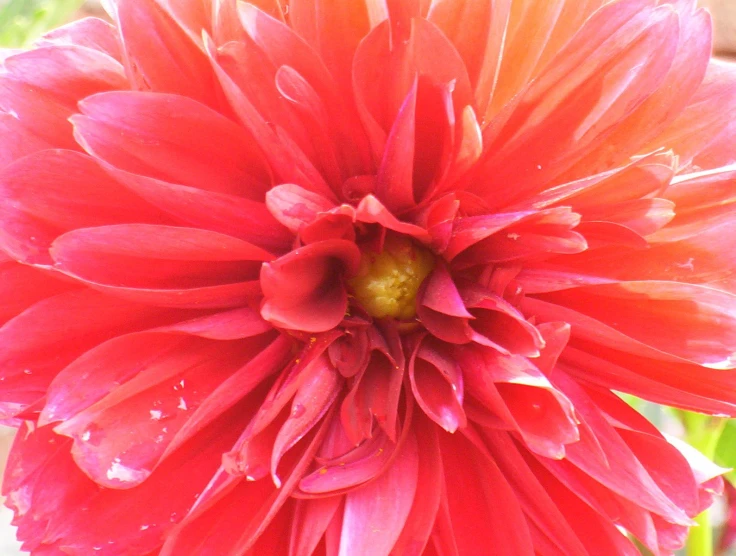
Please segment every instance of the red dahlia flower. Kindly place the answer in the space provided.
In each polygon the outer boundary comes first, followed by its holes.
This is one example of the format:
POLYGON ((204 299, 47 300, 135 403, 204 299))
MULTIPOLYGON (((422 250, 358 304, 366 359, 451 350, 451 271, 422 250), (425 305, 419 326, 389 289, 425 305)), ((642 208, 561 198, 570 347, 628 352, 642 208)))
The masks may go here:
POLYGON ((736 70, 710 60, 710 18, 690 0, 354 0, 258 0, 255 5, 226 0, 116 0, 110 7, 115 26, 90 18, 52 32, 32 50, 6 56, 0 82, 0 289, 0 406, 3 418, 20 426, 3 485, 24 546, 34 554, 169 555, 637 554, 627 532, 659 555, 681 547, 693 518, 721 487, 720 471, 691 450, 675 446, 612 392, 626 392, 660 403, 713 414, 736 415, 736 212, 736 70))

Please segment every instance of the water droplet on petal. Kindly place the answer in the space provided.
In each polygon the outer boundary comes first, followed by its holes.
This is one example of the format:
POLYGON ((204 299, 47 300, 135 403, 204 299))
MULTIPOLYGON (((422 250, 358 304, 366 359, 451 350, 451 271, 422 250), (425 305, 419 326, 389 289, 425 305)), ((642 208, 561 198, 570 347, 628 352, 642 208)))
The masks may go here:
POLYGON ((106 473, 107 480, 117 480, 124 483, 135 482, 139 482, 147 477, 147 473, 144 471, 130 468, 122 464, 120 458, 115 458, 106 473))
POLYGON ((305 413, 306 409, 304 405, 302 404, 295 404, 292 409, 291 416, 293 418, 300 418, 305 413))

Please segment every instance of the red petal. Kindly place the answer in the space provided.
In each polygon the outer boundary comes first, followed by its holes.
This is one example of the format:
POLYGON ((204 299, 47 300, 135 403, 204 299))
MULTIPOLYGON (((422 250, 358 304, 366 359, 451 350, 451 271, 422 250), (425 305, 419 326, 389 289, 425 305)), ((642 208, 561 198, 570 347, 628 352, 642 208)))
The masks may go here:
POLYGON ((463 401, 464 393, 462 372, 457 362, 453 360, 449 353, 444 353, 441 344, 425 339, 420 345, 410 363, 408 368, 412 391, 418 404, 424 411, 427 416, 448 432, 453 433, 459 428, 464 428, 467 424, 467 419, 463 410, 463 401))
POLYGON ((279 431, 274 443, 271 459, 271 473, 275 483, 280 486, 280 481, 277 476, 279 463, 286 451, 290 449, 309 432, 328 410, 337 397, 342 385, 339 374, 329 362, 327 357, 323 355, 306 369, 303 381, 293 399, 289 418, 279 431))
MULTIPOLYGON (((560 372, 555 372, 554 380, 574 403, 577 413, 587 426, 580 428, 582 435, 593 434, 605 455, 606 462, 592 456, 585 448, 585 442, 571 444, 567 446, 566 459, 607 488, 644 508, 663 516, 668 522, 687 525, 692 523, 684 509, 680 507, 663 492, 652 478, 647 469, 629 448, 615 429, 606 422, 601 412, 580 386, 560 372)), ((550 461, 544 463, 550 468, 563 468, 550 461)))
POLYGON ((415 129, 417 94, 417 81, 415 80, 400 108, 387 139, 383 156, 376 180, 376 194, 392 212, 397 213, 413 207, 415 203, 413 191, 413 177, 415 149, 415 129))
POLYGON ((516 493, 522 508, 529 522, 534 524, 554 545, 558 549, 562 550, 564 554, 582 556, 588 554, 568 520, 576 518, 568 514, 566 506, 558 507, 559 501, 555 500, 545 489, 543 484, 524 460, 517 446, 506 432, 489 429, 484 429, 482 433, 489 451, 516 493))
POLYGON ((421 455, 418 460, 418 475, 416 492, 409 516, 393 549, 394 554, 422 554, 430 538, 440 504, 443 479, 442 462, 436 428, 428 420, 416 416, 413 425, 421 455))
POLYGON ((528 449, 548 457, 558 459, 564 456, 567 446, 579 439, 576 419, 572 404, 562 392, 552 386, 549 381, 528 359, 517 356, 505 356, 492 349, 462 347, 456 353, 462 367, 466 388, 466 396, 478 401, 490 415, 501 419, 505 426, 518 430, 528 449))
POLYGON ((295 504, 294 516, 291 526, 291 537, 289 549, 289 555, 313 554, 333 517, 338 510, 341 502, 341 497, 334 496, 325 498, 306 500, 297 500, 295 504))
POLYGON ((209 191, 196 187, 191 187, 174 184, 130 173, 105 165, 105 169, 118 180, 152 205, 164 212, 171 218, 191 227, 205 229, 240 238, 253 243, 275 253, 286 251, 291 245, 293 237, 271 214, 263 202, 254 201, 240 196, 209 191))
POLYGON ((240 240, 205 230, 138 224, 85 228, 66 233, 55 240, 50 251, 57 268, 83 282, 110 292, 146 301, 183 306, 200 303, 200 307, 215 306, 226 307, 241 303, 257 292, 255 279, 260 261, 271 259, 270 255, 261 249, 240 240))
POLYGON ((261 311, 264 318, 277 326, 311 332, 323 332, 331 329, 341 322, 347 308, 347 294, 341 280, 343 269, 348 276, 356 274, 361 253, 353 242, 342 240, 327 240, 302 247, 270 263, 264 264, 261 270, 261 284, 265 298, 261 311))
POLYGON ((301 228, 315 220, 319 214, 329 211, 334 205, 331 201, 314 192, 304 189, 297 185, 285 184, 272 188, 266 195, 266 203, 269 209, 276 219, 294 233, 299 232, 301 228))
MULTIPOLYGON (((464 61, 474 88, 476 104, 480 115, 485 115, 498 75, 502 58, 501 54, 506 36, 506 31, 511 5, 509 0, 496 1, 490 0, 480 2, 454 1, 443 0, 432 3, 428 18, 439 27, 453 43, 464 61)), ((528 42, 525 52, 528 56, 528 42)), ((539 21, 545 21, 542 16, 539 21)))
POLYGON ((315 2, 300 0, 292 0, 289 5, 289 17, 292 27, 303 37, 305 41, 313 46, 335 78, 345 88, 350 88, 352 61, 356 49, 360 41, 370 30, 367 8, 363 0, 349 5, 337 0, 322 0, 315 2))
MULTIPOLYGON (((123 383, 97 402, 66 420, 55 428, 57 432, 73 438, 75 442, 72 453, 80 468, 97 483, 108 488, 132 488, 146 480, 157 466, 175 435, 188 419, 190 415, 211 392, 250 357, 255 346, 239 346, 237 342, 227 343, 190 338, 181 340, 174 336, 173 347, 171 342, 152 352, 143 351, 140 338, 131 338, 132 342, 116 342, 116 351, 104 350, 94 354, 106 361, 105 355, 114 355, 113 360, 121 362, 121 367, 105 377, 109 381, 123 383), (144 352, 144 357, 140 359, 135 354, 144 352), (139 371, 131 378, 131 369, 139 371)), ((91 357, 85 359, 87 369, 100 368, 101 360, 91 357)), ((77 373, 90 373, 85 369, 78 369, 77 373)))
POLYGON ((431 239, 428 232, 423 228, 419 226, 398 220, 377 198, 372 195, 367 195, 361 200, 356 209, 356 218, 359 222, 372 223, 377 223, 386 228, 411 237, 423 243, 428 243, 431 239))
POLYGON ((90 290, 72 290, 40 301, 6 323, 0 330, 0 358, 2 370, 4 401, 12 401, 20 395, 25 403, 38 400, 45 392, 50 382, 60 370, 87 350, 112 337, 129 332, 171 322, 189 316, 181 313, 151 308, 109 297, 90 290))
POLYGON ((734 94, 736 87, 736 73, 731 63, 712 60, 709 66, 704 80, 696 93, 674 122, 657 137, 650 142, 644 149, 668 147, 679 155, 681 164, 686 165, 701 152, 711 157, 726 157, 722 163, 733 163, 733 155, 724 152, 733 133, 728 131, 736 109, 734 94), (708 146, 713 142, 713 148, 708 146))
POLYGON ((72 108, 51 97, 48 93, 30 89, 25 85, 2 75, 0 79, 0 109, 0 126, 3 136, 13 137, 13 141, 4 141, 0 149, 0 167, 29 154, 42 150, 51 148, 80 149, 72 136, 72 129, 68 120, 72 113, 72 108))
POLYGON ((457 434, 453 435, 443 433, 439 436, 451 525, 459 554, 478 554, 488 547, 503 546, 507 554, 533 554, 534 550, 526 520, 519 505, 518 498, 495 463, 475 449, 469 442, 457 434))
MULTIPOLYGON (((165 357, 172 357, 171 350, 179 349, 187 335, 220 340, 233 340, 251 337, 267 332, 271 328, 250 309, 232 311, 161 327, 145 332, 118 336, 90 350, 63 369, 49 386, 46 404, 39 418, 41 424, 70 419, 77 413, 93 404, 148 366, 161 365, 157 361, 165 357)), ((222 409, 230 406, 222 402, 222 409)), ((186 400, 182 405, 187 406, 186 400)))
POLYGON ((398 539, 410 513, 417 486, 419 459, 417 440, 411 432, 393 463, 383 474, 366 485, 347 494, 346 496, 340 543, 340 555, 345 556, 353 554, 388 554, 398 539))
MULTIPOLYGON (((275 125, 264 117, 257 104, 250 100, 247 94, 249 90, 246 84, 251 76, 237 74, 233 71, 228 72, 227 57, 220 57, 215 46, 211 40, 206 40, 205 44, 217 76, 228 100, 235 114, 261 150, 264 157, 269 163, 276 180, 283 183, 294 183, 329 197, 332 192, 322 176, 300 146, 281 126, 275 125)), ((229 66, 239 67, 237 60, 229 66)))

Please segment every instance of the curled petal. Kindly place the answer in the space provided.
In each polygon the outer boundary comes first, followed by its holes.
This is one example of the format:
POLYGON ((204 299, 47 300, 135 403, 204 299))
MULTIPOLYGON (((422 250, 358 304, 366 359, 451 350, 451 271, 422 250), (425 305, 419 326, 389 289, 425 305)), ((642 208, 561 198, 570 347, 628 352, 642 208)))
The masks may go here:
POLYGON ((344 270, 348 276, 356 274, 360 258, 360 252, 354 243, 343 240, 327 240, 302 247, 270 263, 264 264, 261 270, 261 283, 265 299, 261 309, 262 317, 277 326, 310 332, 322 332, 332 329, 344 318, 347 307, 347 293, 340 279, 340 271, 344 270))

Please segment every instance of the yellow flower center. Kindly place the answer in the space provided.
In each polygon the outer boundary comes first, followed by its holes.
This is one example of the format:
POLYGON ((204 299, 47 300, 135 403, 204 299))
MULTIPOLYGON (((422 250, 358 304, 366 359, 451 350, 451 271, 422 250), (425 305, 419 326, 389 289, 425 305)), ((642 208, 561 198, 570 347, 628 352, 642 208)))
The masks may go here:
POLYGON ((385 240, 383 251, 379 253, 367 249, 363 251, 358 275, 350 280, 349 284, 352 288, 354 297, 371 316, 378 318, 390 317, 405 320, 413 318, 416 312, 416 294, 421 284, 434 267, 434 256, 427 250, 405 237, 389 235, 385 240))

